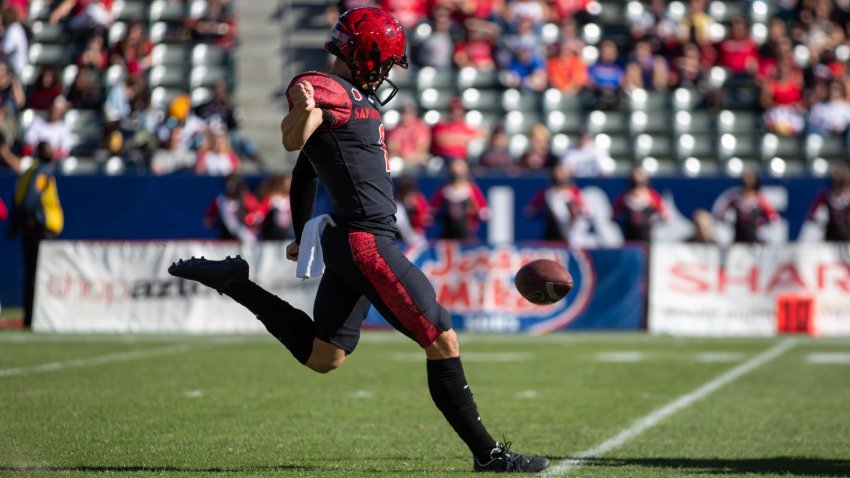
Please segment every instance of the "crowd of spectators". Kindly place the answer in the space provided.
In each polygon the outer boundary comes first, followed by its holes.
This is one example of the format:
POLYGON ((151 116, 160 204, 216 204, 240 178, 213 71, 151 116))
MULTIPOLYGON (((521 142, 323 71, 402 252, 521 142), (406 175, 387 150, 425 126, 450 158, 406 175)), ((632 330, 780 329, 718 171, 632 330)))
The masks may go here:
MULTIPOLYGON (((701 103, 695 106, 716 113, 729 107, 758 113, 760 132, 788 136, 850 136, 850 102, 847 98, 847 63, 850 58, 850 3, 827 0, 791 0, 780 2, 711 2, 699 0, 616 3, 619 19, 604 18, 609 3, 585 0, 344 0, 328 14, 332 22, 339 9, 375 4, 393 13, 409 31, 413 69, 431 68, 439 72, 458 72, 467 67, 497 75, 500 88, 516 88, 523 94, 540 94, 555 88, 565 97, 576 97, 584 110, 622 111, 634 91, 671 93, 679 87, 700 93, 701 103)), ((530 136, 509 150, 503 139, 504 120, 489 125, 464 116, 458 96, 442 114, 451 118, 432 125, 430 137, 421 135, 422 125, 408 119, 395 125, 395 130, 417 129, 417 141, 389 145, 399 165, 422 168, 425 144, 430 146, 428 162, 437 157, 436 170, 463 152, 479 171, 497 168, 515 172, 549 167, 566 155, 563 147, 550 156, 541 143, 530 159, 526 155, 539 132, 532 125, 521 132, 530 136), (472 144, 473 138, 485 146, 468 150, 443 145, 472 144)), ((613 171, 604 151, 596 151, 597 174, 613 171)), ((401 131, 393 132, 396 137, 414 137, 401 131)))
MULTIPOLYGON (((61 161, 72 156, 88 158, 108 172, 129 170, 162 174, 178 171, 194 171, 199 174, 224 175, 239 171, 243 159, 259 160, 259 155, 251 143, 239 134, 239 113, 230 96, 231 81, 222 78, 199 95, 186 84, 184 91, 169 91, 165 102, 152 79, 159 62, 152 39, 148 10, 154 8, 152 2, 116 2, 112 0, 57 0, 52 2, 4 1, 0 2, 3 60, 0 64, 0 144, 8 145, 8 154, 1 155, 0 166, 22 171, 37 142, 44 140, 52 145, 56 159, 61 161), (51 61, 41 61, 38 57, 43 50, 53 46, 60 47, 63 56, 51 61), (121 10, 129 6, 138 6, 136 14, 125 17, 121 10), (51 37, 45 45, 38 43, 40 35, 51 37), (111 171, 104 165, 119 166, 111 171)), ((186 13, 172 16, 160 41, 182 47, 188 53, 196 45, 206 45, 229 56, 237 41, 237 27, 230 0, 210 0, 200 9, 187 0, 166 0, 157 7, 186 13)), ((79 162, 70 161, 65 165, 71 168, 79 162)))

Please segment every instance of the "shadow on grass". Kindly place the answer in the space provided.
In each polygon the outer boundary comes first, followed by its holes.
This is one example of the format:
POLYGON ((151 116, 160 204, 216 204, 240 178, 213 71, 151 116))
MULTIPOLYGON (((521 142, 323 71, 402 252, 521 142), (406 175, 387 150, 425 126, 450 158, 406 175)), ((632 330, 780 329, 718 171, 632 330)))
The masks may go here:
POLYGON ((635 466, 647 468, 662 468, 680 470, 684 472, 697 473, 726 474, 735 475, 744 473, 757 474, 779 474, 791 476, 798 476, 802 475, 815 476, 850 477, 850 459, 836 459, 805 457, 783 457, 749 458, 595 458, 587 461, 587 466, 610 467, 616 467, 635 466))

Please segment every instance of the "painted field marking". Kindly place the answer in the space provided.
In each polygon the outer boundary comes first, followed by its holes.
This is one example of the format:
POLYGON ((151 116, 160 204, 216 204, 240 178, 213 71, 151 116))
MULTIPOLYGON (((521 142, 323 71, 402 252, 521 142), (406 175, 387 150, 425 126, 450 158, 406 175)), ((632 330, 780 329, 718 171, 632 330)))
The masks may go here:
POLYGON ((638 362, 645 360, 645 354, 637 351, 616 351, 614 352, 602 352, 595 354, 594 359, 601 362, 623 363, 638 362))
POLYGON ((806 362, 812 364, 850 364, 850 353, 844 353, 835 352, 831 353, 811 353, 806 356, 806 362))
POLYGON ((655 426, 678 411, 688 407, 695 402, 708 396, 729 383, 777 358, 796 344, 792 339, 786 339, 766 351, 710 380, 696 389, 651 412, 607 440, 594 447, 579 453, 575 457, 566 459, 546 471, 541 473, 541 477, 550 478, 565 475, 585 465, 589 460, 600 457, 620 447, 632 439, 655 426))
POLYGON ((540 395, 537 391, 533 390, 528 390, 517 393, 517 398, 530 399, 536 398, 540 395))
POLYGON ((733 352, 704 352, 696 355, 696 361, 704 363, 712 363, 733 362, 742 361, 746 354, 733 352))
POLYGON ((134 351, 111 354, 99 356, 54 362, 39 365, 0 369, 0 377, 4 377, 50 372, 66 369, 100 365, 135 360, 173 354, 184 353, 196 348, 186 344, 134 351))

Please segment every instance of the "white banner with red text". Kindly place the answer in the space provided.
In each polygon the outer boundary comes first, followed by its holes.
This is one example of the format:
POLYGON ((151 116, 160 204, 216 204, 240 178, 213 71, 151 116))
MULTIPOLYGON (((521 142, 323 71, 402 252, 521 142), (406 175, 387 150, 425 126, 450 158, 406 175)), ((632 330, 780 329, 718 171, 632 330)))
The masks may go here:
POLYGON ((792 300, 813 305, 806 313, 806 321, 811 320, 807 331, 820 335, 850 335, 850 244, 803 243, 776 245, 735 245, 725 248, 709 245, 677 243, 653 243, 650 256, 650 283, 648 327, 652 333, 692 335, 731 336, 769 336, 777 334, 777 317, 792 300))
POLYGON ((285 297, 290 304, 310 313, 319 280, 305 280, 295 278, 295 263, 285 260, 285 242, 269 242, 249 247, 233 242, 191 241, 155 242, 42 241, 39 255, 33 328, 37 331, 62 332, 172 332, 205 333, 260 332, 265 328, 249 311, 231 299, 197 283, 176 278, 166 272, 172 261, 193 256, 221 259, 241 254, 250 263, 250 277, 272 293, 285 297))

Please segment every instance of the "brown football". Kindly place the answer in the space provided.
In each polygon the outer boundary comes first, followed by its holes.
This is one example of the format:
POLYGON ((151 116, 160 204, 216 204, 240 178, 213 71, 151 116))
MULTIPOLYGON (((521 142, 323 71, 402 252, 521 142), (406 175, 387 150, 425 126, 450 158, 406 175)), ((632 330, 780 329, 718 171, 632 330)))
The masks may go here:
POLYGON ((546 259, 540 259, 529 262, 517 271, 515 278, 515 286, 522 296, 534 304, 543 305, 551 304, 564 298, 573 287, 573 279, 567 269, 560 263, 546 259))

